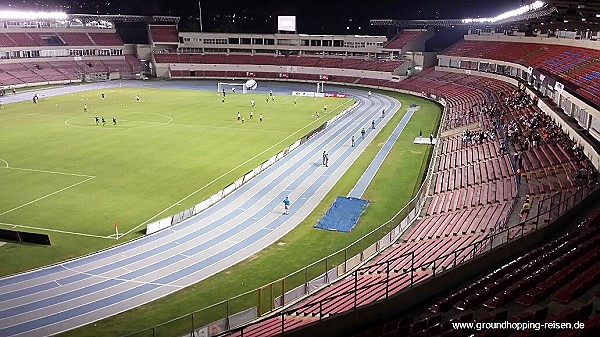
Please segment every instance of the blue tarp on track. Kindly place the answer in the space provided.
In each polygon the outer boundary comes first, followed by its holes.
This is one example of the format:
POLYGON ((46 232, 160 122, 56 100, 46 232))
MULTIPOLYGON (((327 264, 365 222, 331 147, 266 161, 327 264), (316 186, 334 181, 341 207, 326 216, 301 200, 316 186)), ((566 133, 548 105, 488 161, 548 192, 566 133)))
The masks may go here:
POLYGON ((360 217, 367 207, 369 203, 367 200, 351 197, 344 197, 338 196, 324 216, 320 218, 314 227, 316 228, 330 230, 334 231, 349 232, 355 227, 360 217))

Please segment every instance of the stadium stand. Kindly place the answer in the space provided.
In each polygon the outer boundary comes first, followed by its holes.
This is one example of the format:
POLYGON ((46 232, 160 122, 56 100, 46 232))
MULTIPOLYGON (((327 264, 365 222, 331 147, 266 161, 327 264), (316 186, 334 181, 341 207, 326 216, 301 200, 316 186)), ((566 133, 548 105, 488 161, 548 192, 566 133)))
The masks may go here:
POLYGON ((401 49, 409 43, 415 40, 422 35, 423 35, 423 31, 402 31, 396 35, 382 47, 385 49, 401 49))
MULTIPOLYGON (((382 300, 476 256, 488 247, 490 234, 503 230, 507 232, 507 240, 515 239, 536 228, 527 224, 528 218, 518 216, 517 204, 521 199, 519 191, 529 191, 536 211, 547 211, 541 204, 543 199, 560 193, 564 201, 570 193, 587 193, 596 187, 597 173, 567 137, 535 107, 533 100, 522 90, 499 80, 427 69, 418 75, 398 83, 387 82, 395 88, 442 96, 449 105, 441 128, 450 135, 441 138, 437 162, 437 175, 431 188, 432 197, 424 209, 422 218, 411 226, 400 239, 387 250, 347 276, 292 306, 285 314, 259 322, 232 335, 237 336, 259 330, 264 337, 295 329, 299 318, 303 326, 316 318, 320 319, 349 312, 354 308, 382 300), (579 183, 570 183, 571 169, 584 169, 578 179, 579 183), (525 148, 521 141, 533 136, 537 144, 525 148), (515 174, 516 169, 524 169, 526 173, 521 180, 515 174), (563 174, 556 174, 561 167, 569 167, 563 174), (536 190, 540 184, 545 190, 536 190)), ((478 285, 483 286, 501 278, 501 283, 480 293, 469 287, 432 308, 431 313, 419 318, 411 317, 398 319, 368 330, 356 336, 458 336, 458 332, 452 328, 451 322, 473 322, 477 317, 500 319, 504 317, 519 319, 519 313, 514 314, 501 307, 518 298, 525 298, 527 291, 545 277, 555 274, 552 270, 537 272, 543 265, 534 265, 531 259, 543 255, 545 264, 571 270, 568 263, 578 263, 577 274, 561 275, 565 288, 553 298, 564 302, 571 300, 597 281, 599 268, 591 265, 595 255, 580 261, 581 254, 597 244, 598 235, 593 238, 587 233, 593 228, 577 237, 589 239, 576 253, 570 249, 584 242, 574 241, 568 245, 553 243, 561 249, 552 256, 542 254, 553 249, 546 247, 518 259, 526 268, 507 270, 509 274, 492 280, 488 277, 478 285), (470 309, 493 308, 482 314, 470 309), (566 282, 572 276, 583 285, 573 282, 566 282), (560 256, 564 259, 557 262, 553 260, 560 256)), ((564 318, 562 313, 546 307, 531 313, 540 320, 564 318)), ((575 310, 589 311, 589 304, 575 310)), ((566 203, 560 208, 563 213, 570 204, 566 203)), ((542 222, 550 222, 549 211, 542 222)), ((583 321, 591 315, 578 315, 583 321)))
POLYGON ((579 93, 596 104, 600 104, 600 51, 591 49, 569 46, 535 43, 462 40, 444 51, 441 55, 479 58, 505 61, 541 69, 566 81, 579 93))
POLYGON ((399 60, 360 59, 333 57, 288 56, 254 55, 232 54, 227 55, 223 54, 187 54, 159 53, 154 55, 155 59, 157 63, 177 63, 200 64, 245 64, 268 65, 297 66, 308 67, 348 69, 367 70, 385 72, 392 72, 405 61, 399 60))
POLYGON ((149 29, 150 35, 152 42, 157 43, 162 43, 177 44, 179 41, 177 29, 176 25, 149 25, 149 29))
POLYGON ((573 329, 545 331, 543 336, 597 336, 600 331, 600 318, 598 301, 600 294, 600 269, 596 262, 600 252, 598 245, 600 241, 600 214, 596 213, 583 222, 575 231, 563 235, 499 267, 480 278, 434 303, 425 313, 412 316, 397 318, 354 335, 355 337, 424 336, 459 336, 477 333, 482 336, 535 336, 542 335, 534 331, 518 332, 498 330, 477 331, 473 328, 469 329, 457 330, 451 324, 459 322, 465 323, 474 322, 532 322, 536 323, 559 322, 574 323, 578 321, 585 323, 586 329, 578 331, 573 329))

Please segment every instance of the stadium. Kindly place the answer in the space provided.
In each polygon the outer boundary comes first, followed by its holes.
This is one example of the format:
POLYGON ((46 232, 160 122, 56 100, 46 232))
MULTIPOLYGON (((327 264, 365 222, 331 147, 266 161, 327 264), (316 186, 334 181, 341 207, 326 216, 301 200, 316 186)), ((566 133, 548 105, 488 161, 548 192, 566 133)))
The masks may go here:
POLYGON ((182 17, 162 15, 73 14, 0 10, 0 255, 0 336, 359 336, 600 336, 600 212, 598 174, 600 167, 600 7, 593 2, 556 0, 530 3, 490 18, 428 19, 371 19, 370 25, 385 35, 299 33, 295 16, 279 16, 273 33, 203 31, 200 8, 199 30, 187 29, 182 17), (141 27, 143 38, 135 43, 121 27, 141 27))

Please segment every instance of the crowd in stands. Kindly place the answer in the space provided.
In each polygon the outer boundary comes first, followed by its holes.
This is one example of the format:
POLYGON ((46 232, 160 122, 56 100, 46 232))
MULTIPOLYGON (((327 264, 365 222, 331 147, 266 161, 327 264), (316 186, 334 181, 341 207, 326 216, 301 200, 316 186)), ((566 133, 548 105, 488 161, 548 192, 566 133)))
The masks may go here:
POLYGON ((517 168, 523 170, 527 169, 523 166, 523 152, 532 149, 537 149, 545 145, 556 147, 565 152, 574 164, 572 172, 568 172, 577 183, 577 185, 595 184, 597 180, 597 171, 583 153, 583 149, 570 139, 550 117, 537 108, 537 100, 526 93, 524 87, 520 87, 504 98, 503 104, 507 113, 503 114, 504 130, 515 149, 517 168), (519 112, 512 116, 511 112, 519 112))

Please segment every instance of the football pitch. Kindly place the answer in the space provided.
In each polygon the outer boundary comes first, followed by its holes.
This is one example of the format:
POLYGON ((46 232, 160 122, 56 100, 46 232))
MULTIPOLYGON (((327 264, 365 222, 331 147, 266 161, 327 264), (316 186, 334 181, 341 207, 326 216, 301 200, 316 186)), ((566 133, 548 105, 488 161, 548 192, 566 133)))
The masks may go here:
POLYGON ((218 92, 124 87, 89 91, 61 96, 42 97, 36 105, 30 101, 4 105, 0 115, 0 228, 35 232, 48 233, 53 243, 52 250, 28 246, 0 247, 0 251, 14 260, 0 269, 0 274, 7 274, 95 251, 116 244, 114 224, 117 220, 119 231, 127 241, 143 234, 146 223, 178 212, 196 204, 218 191, 344 109, 354 104, 352 99, 279 96, 267 103, 268 94, 227 94, 223 103, 218 92), (28 248, 45 256, 26 259, 15 255, 28 248), (236 118, 238 111, 244 120, 244 124, 236 118), (252 98, 257 103, 253 109, 249 103, 252 98))

